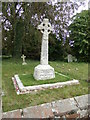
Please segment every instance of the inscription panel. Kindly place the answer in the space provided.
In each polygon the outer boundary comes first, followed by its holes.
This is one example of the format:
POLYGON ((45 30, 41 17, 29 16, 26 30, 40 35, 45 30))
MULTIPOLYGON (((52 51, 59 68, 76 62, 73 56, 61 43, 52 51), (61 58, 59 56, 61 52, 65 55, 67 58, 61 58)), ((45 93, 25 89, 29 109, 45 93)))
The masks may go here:
POLYGON ((55 78, 54 68, 50 67, 52 66, 46 65, 39 65, 35 68, 34 73, 34 77, 38 80, 42 80, 55 78))

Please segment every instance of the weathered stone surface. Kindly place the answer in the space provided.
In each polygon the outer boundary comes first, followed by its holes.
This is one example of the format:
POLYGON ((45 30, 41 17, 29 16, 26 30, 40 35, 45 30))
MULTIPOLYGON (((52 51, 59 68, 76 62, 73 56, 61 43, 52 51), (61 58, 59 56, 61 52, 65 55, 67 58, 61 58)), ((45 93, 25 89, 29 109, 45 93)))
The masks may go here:
POLYGON ((88 102, 89 104, 88 99, 88 95, 84 95, 80 96, 74 97, 76 101, 79 108, 82 109, 89 107, 88 106, 88 102))
POLYGON ((78 108, 76 105, 76 103, 73 98, 69 98, 71 99, 67 99, 56 101, 57 102, 52 102, 52 106, 53 110, 55 110, 57 114, 60 113, 58 114, 62 113, 71 112, 69 111, 75 110, 75 112, 78 108))
POLYGON ((45 104, 43 104, 38 106, 30 107, 23 109, 23 116, 24 114, 23 118, 49 118, 54 117, 51 107, 51 104, 49 103, 45 104))
POLYGON ((13 111, 8 112, 4 113, 3 113, 2 117, 5 118, 22 118, 21 115, 21 111, 19 110, 15 110, 13 111))

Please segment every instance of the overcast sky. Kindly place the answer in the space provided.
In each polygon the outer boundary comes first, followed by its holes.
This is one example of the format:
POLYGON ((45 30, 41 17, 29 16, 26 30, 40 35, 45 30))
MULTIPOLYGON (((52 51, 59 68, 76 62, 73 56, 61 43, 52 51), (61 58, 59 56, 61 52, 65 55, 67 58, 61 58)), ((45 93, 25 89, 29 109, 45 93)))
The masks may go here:
POLYGON ((90 0, 85 0, 85 6, 81 5, 78 10, 78 11, 75 12, 78 13, 79 13, 83 10, 88 10, 88 1, 90 0))
MULTIPOLYGON (((79 8, 74 14, 79 13, 83 10, 88 10, 88 4, 89 0, 69 0, 73 2, 74 1, 84 1, 85 2, 85 6, 81 5, 79 8)), ((61 0, 51 0, 53 1, 53 5, 59 1, 61 0)), ((80 2, 76 2, 79 4, 80 4, 80 2)), ((68 0, 66 0, 66 1, 67 1, 68 0)))

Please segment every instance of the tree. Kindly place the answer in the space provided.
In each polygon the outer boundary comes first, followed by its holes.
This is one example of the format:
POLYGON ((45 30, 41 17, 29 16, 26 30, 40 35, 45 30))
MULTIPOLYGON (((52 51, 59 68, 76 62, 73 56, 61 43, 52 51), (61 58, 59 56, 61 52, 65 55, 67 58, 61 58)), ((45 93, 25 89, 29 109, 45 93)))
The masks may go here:
POLYGON ((2 3, 2 14, 3 12, 2 17, 3 17, 2 30, 3 30, 2 34, 3 32, 2 36, 2 40, 3 46, 2 45, 3 52, 2 50, 3 54, 8 54, 6 55, 11 54, 14 56, 20 56, 20 53, 17 54, 17 50, 18 51, 20 52, 18 44, 19 42, 20 48, 22 43, 22 42, 17 41, 21 39, 21 38, 19 39, 17 34, 16 33, 17 31, 16 30, 18 29, 18 25, 16 24, 20 23, 21 24, 20 20, 21 22, 22 20, 20 15, 19 17, 19 11, 20 13, 21 6, 22 6, 24 5, 20 3, 21 5, 18 10, 17 7, 18 3, 17 2, 13 3, 14 2, 10 3, 12 2, 8 3, 2 3))
POLYGON ((54 39, 50 41, 50 45, 54 43, 52 42, 55 41, 55 45, 53 49, 51 45, 50 48, 50 56, 53 55, 52 52, 53 54, 52 50, 54 51, 56 50, 53 50, 58 48, 58 52, 56 52, 56 56, 60 55, 57 53, 61 53, 61 50, 63 51, 63 54, 61 54, 63 57, 64 51, 61 49, 63 49, 63 42, 65 39, 66 35, 65 30, 67 31, 70 18, 70 16, 73 12, 74 10, 78 8, 78 6, 76 3, 72 3, 71 1, 70 5, 68 2, 58 3, 60 2, 56 3, 53 7, 52 3, 48 2, 49 3, 44 2, 38 3, 39 2, 31 3, 25 2, 27 3, 19 2, 12 3, 7 2, 9 3, 2 3, 3 21, 3 54, 12 54, 14 58, 15 56, 20 57, 20 54, 22 54, 22 52, 28 56, 29 57, 34 59, 39 58, 40 54, 41 36, 40 32, 37 31, 39 30, 36 30, 37 25, 41 23, 39 22, 42 22, 43 18, 47 17, 52 25, 54 26, 54 30, 53 33, 55 37, 53 37, 54 39), (22 13, 20 12, 23 11, 22 13), (19 34, 20 32, 20 36, 19 34), (55 47, 56 46, 58 47, 55 47), (61 45, 61 48, 60 47, 61 45))
POLYGON ((70 38, 69 39, 73 41, 74 41, 73 47, 72 48, 76 57, 80 60, 84 61, 88 61, 88 53, 89 45, 89 41, 88 41, 90 37, 89 34, 89 28, 90 30, 89 25, 89 18, 90 20, 88 12, 90 11, 87 10, 86 10, 82 11, 83 12, 77 14, 73 17, 73 21, 71 25, 69 27, 70 34, 70 38))

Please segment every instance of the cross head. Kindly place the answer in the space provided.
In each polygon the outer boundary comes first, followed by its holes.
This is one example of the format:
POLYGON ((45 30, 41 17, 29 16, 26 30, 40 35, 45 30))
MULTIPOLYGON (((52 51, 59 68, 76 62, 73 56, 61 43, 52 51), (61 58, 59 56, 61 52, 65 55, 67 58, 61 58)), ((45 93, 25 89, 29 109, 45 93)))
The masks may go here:
POLYGON ((53 32, 53 28, 49 22, 50 21, 46 18, 45 17, 43 21, 39 26, 38 24, 38 29, 41 30, 41 33, 46 34, 50 34, 51 32, 52 30, 53 32))
POLYGON ((20 57, 24 60, 22 61, 25 62, 26 55, 25 57, 24 54, 20 57))

